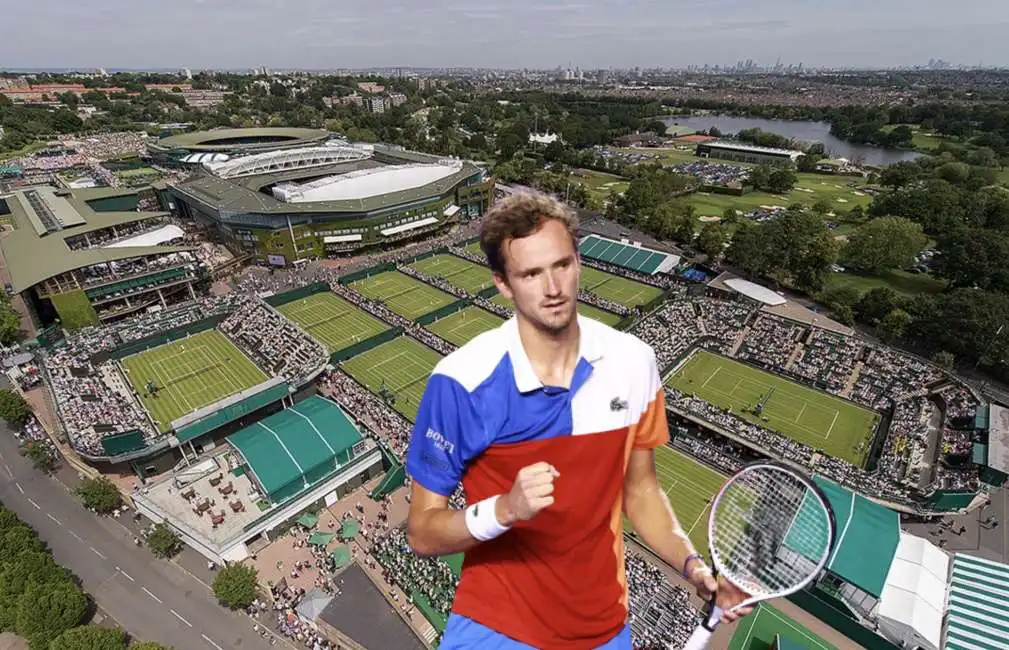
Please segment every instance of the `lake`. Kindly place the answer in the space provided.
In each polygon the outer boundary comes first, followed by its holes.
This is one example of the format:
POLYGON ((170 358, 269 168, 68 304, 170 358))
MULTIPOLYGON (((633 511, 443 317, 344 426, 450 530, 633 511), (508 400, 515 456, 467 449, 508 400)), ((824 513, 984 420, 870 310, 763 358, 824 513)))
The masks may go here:
POLYGON ((867 145, 858 145, 841 140, 830 134, 830 125, 825 122, 782 120, 721 115, 709 115, 705 116, 672 117, 662 120, 668 125, 681 125, 700 131, 715 127, 725 135, 733 134, 745 129, 757 128, 803 142, 820 142, 824 144, 828 157, 842 157, 851 160, 861 159, 865 164, 882 166, 917 158, 922 154, 912 151, 896 150, 867 145))

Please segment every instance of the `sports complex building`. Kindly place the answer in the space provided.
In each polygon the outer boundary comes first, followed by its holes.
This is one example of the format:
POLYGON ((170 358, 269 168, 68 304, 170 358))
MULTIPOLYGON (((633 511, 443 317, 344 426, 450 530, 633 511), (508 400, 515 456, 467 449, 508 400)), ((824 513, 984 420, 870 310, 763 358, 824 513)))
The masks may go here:
POLYGON ((798 157, 802 155, 802 151, 757 146, 742 142, 726 140, 717 140, 709 142, 698 143, 695 152, 698 157, 720 159, 759 164, 768 164, 788 162, 794 163, 798 157))
POLYGON ((172 221, 166 212, 138 211, 139 195, 131 189, 99 188, 70 190, 39 186, 20 189, 0 197, 0 216, 12 221, 17 227, 0 242, 10 278, 10 290, 23 296, 38 324, 45 325, 57 319, 66 327, 75 328, 85 325, 112 322, 183 299, 190 300, 196 296, 195 286, 205 279, 205 270, 192 247, 184 245, 184 230, 172 221))
POLYGON ((466 161, 412 152, 394 146, 353 144, 335 139, 316 146, 291 147, 236 157, 203 159, 200 171, 192 178, 171 185, 159 192, 164 208, 214 231, 238 249, 254 255, 259 262, 283 267, 303 260, 340 255, 371 247, 382 247, 440 231, 460 221, 483 215, 491 203, 493 184, 482 169, 466 161))
POLYGON ((327 130, 300 128, 240 128, 178 133, 162 138, 155 143, 148 144, 148 156, 153 163, 170 167, 196 167, 205 162, 225 161, 234 157, 287 149, 309 147, 323 144, 332 136, 327 130))

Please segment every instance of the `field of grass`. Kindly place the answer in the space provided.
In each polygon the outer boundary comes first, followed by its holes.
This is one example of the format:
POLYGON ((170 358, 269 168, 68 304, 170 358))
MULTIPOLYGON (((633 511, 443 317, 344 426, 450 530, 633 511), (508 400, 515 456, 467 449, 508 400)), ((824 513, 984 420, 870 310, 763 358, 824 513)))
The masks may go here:
POLYGON ((158 175, 159 173, 155 169, 148 167, 141 167, 134 169, 129 169, 119 172, 119 176, 123 178, 138 177, 148 175, 158 175))
POLYGON ((848 177, 822 175, 807 173, 799 173, 797 184, 793 190, 785 194, 778 195, 757 191, 751 192, 742 196, 732 196, 699 192, 691 195, 686 199, 693 204, 698 216, 722 216, 727 208, 731 208, 745 213, 763 206, 787 206, 797 203, 811 205, 820 200, 826 201, 837 215, 848 212, 857 205, 866 209, 871 202, 871 196, 847 186, 852 180, 848 177))
POLYGON ((497 315, 475 306, 468 306, 461 310, 427 325, 426 328, 446 340, 456 345, 462 346, 480 334, 501 325, 505 321, 497 315))
POLYGON ((600 201, 607 199, 611 192, 624 193, 629 186, 629 181, 620 176, 587 169, 576 169, 571 180, 576 180, 585 187, 589 194, 600 201))
POLYGON ((353 288, 368 298, 381 301, 394 312, 410 320, 414 319, 456 301, 455 297, 407 275, 394 271, 387 271, 352 283, 353 288))
POLYGON ((847 285, 852 286, 864 293, 874 288, 886 286, 899 293, 910 295, 922 293, 939 293, 945 288, 946 282, 926 274, 916 274, 901 270, 886 270, 877 275, 864 275, 849 271, 842 273, 832 273, 827 280, 827 288, 847 285))
POLYGON ((464 249, 478 256, 482 259, 484 259, 484 255, 479 243, 479 241, 473 241, 465 246, 464 249))
POLYGON ((734 414, 761 426, 771 429, 829 455, 860 466, 864 463, 870 441, 878 421, 878 414, 841 399, 732 360, 701 350, 693 356, 667 379, 666 384, 686 394, 690 394, 722 408, 731 408, 734 414), (768 399, 760 416, 749 411, 763 398, 768 399))
POLYGON ((581 269, 580 289, 589 291, 599 297, 608 300, 630 307, 634 307, 645 304, 659 296, 663 292, 659 288, 634 281, 583 265, 581 269))
POLYGON ((293 321, 326 346, 329 352, 336 352, 388 329, 388 325, 333 293, 322 292, 280 306, 277 310, 293 321))
POLYGON ((834 650, 834 646, 829 643, 777 609, 765 603, 761 603, 755 613, 740 621, 729 643, 728 650, 766 650, 772 646, 777 634, 807 650, 834 650))
POLYGON ((265 381, 268 376, 218 330, 208 330, 177 341, 126 357, 121 361, 126 377, 139 396, 142 404, 153 417, 160 431, 168 431, 172 420, 265 381), (152 379, 157 389, 153 395, 148 393, 146 383, 152 379))
MULTIPOLYGON (((579 314, 595 319, 612 326, 619 322, 622 318, 618 315, 598 308, 583 302, 578 302, 576 307, 579 314)), ((494 303, 508 308, 513 309, 512 301, 506 298, 503 294, 497 293, 489 300, 494 303)))
POLYGON ((342 368, 370 390, 376 394, 384 387, 396 396, 395 402, 392 406, 412 422, 415 420, 419 403, 429 377, 434 367, 441 358, 439 354, 415 340, 407 337, 400 337, 352 358, 341 364, 342 368))
MULTIPOLYGON (((906 124, 912 131, 912 146, 918 149, 936 149, 941 144, 945 142, 951 142, 951 140, 942 135, 922 132, 919 125, 913 124, 906 124)), ((895 124, 884 126, 881 130, 885 132, 891 131, 901 125, 895 124)))
POLYGON ((474 294, 493 285, 493 281, 488 269, 472 262, 450 254, 441 254, 425 258, 409 265, 415 269, 430 276, 440 276, 453 285, 470 293, 474 294))

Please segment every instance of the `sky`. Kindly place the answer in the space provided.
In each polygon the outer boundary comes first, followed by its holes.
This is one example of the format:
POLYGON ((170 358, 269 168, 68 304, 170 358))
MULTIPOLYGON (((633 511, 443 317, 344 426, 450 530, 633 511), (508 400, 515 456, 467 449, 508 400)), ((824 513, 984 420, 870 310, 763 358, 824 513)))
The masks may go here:
POLYGON ((803 62, 806 66, 882 67, 926 64, 930 57, 967 65, 1009 66, 1009 15, 1005 0, 625 0, 375 0, 353 2, 328 0, 104 0, 98 4, 79 0, 1 0, 0 68, 18 68, 247 69, 253 67, 323 69, 379 67, 580 68, 679 67, 695 64, 730 64, 749 57, 762 64, 803 62))

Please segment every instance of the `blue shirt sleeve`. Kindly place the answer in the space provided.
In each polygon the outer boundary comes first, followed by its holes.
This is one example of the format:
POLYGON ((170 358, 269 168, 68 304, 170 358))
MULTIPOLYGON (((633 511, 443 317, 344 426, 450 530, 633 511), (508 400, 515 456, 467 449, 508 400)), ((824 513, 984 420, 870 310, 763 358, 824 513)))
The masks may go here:
POLYGON ((449 496, 453 493, 470 461, 484 451, 486 444, 484 428, 470 395, 458 381, 445 375, 435 373, 429 380, 420 404, 407 454, 406 469, 409 475, 422 486, 431 491, 444 496, 449 496))

